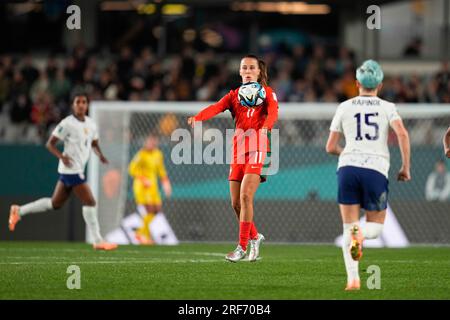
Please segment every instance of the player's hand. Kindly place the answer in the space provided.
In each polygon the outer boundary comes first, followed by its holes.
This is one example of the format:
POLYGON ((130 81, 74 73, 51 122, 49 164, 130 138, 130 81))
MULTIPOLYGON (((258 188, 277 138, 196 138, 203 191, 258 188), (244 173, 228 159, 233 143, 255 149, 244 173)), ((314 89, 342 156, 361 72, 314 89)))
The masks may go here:
POLYGON ((70 168, 71 166, 72 168, 72 160, 69 156, 65 155, 62 155, 60 159, 61 159, 61 160, 64 164, 66 166, 70 168))
POLYGON ((445 150, 445 154, 447 158, 450 158, 450 149, 446 148, 445 150))
POLYGON ((107 158, 103 155, 102 154, 99 158, 102 163, 105 164, 109 164, 109 162, 107 158))
POLYGON ((192 128, 194 128, 195 122, 195 117, 189 117, 187 121, 188 123, 191 127, 192 128))
POLYGON ((170 198, 172 193, 172 190, 170 182, 167 180, 162 183, 162 186, 164 190, 164 192, 167 198, 170 198))
POLYGON ((411 180, 410 170, 403 167, 402 167, 399 172, 397 178, 398 181, 403 181, 405 182, 411 180))

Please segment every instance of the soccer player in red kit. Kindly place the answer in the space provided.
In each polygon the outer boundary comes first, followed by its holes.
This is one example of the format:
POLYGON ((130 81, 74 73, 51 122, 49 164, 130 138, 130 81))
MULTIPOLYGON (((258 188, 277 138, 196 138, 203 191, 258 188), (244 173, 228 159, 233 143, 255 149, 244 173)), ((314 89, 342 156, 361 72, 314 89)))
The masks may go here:
POLYGON ((225 257, 228 261, 236 262, 246 257, 247 247, 250 241, 249 261, 255 261, 259 255, 259 248, 265 237, 257 231, 253 218, 254 214, 253 205, 254 195, 261 182, 266 180, 262 172, 266 155, 270 152, 270 142, 268 136, 278 117, 278 104, 276 95, 268 85, 267 68, 265 62, 253 55, 247 55, 240 61, 240 75, 242 79, 242 83, 257 82, 263 86, 266 92, 266 98, 261 105, 249 108, 242 105, 238 98, 238 89, 232 90, 216 103, 207 107, 195 116, 188 119, 188 124, 194 127, 196 121, 202 121, 207 120, 222 112, 229 110, 235 122, 236 129, 233 138, 233 153, 229 176, 231 203, 240 223, 239 234, 239 243, 236 249, 225 257))

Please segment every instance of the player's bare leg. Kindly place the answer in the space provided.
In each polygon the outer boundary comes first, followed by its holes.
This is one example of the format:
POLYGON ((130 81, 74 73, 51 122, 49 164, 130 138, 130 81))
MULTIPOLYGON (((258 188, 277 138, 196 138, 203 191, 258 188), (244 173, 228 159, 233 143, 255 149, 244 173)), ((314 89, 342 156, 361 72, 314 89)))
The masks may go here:
POLYGON ((9 231, 14 231, 16 224, 20 221, 22 216, 32 213, 44 212, 49 210, 61 208, 70 196, 71 188, 64 187, 64 184, 60 181, 58 181, 55 188, 52 198, 42 198, 30 203, 20 206, 15 204, 10 207, 9 226, 9 231))
MULTIPOLYGON (((360 205, 344 205, 340 204, 340 210, 343 223, 343 241, 342 248, 344 260, 345 265, 347 274, 347 285, 345 290, 359 290, 360 286, 359 270, 358 269, 359 265, 358 261, 353 259, 351 252, 353 247, 357 248, 362 250, 362 239, 359 243, 352 241, 355 240, 352 234, 355 227, 359 230, 359 221, 360 205)), ((362 251, 360 253, 362 256, 362 251)))
MULTIPOLYGON (((238 222, 239 224, 240 219, 241 207, 240 198, 241 182, 239 181, 230 181, 230 192, 231 204, 234 212, 235 212, 238 222)), ((243 251, 240 245, 238 244, 234 251, 227 254, 225 258, 231 262, 235 262, 234 260, 230 260, 229 257, 233 256, 239 256, 243 251)), ((245 251, 244 254, 245 256, 245 251)))
POLYGON ((55 187, 54 194, 53 192, 52 199, 52 204, 54 209, 58 209, 62 207, 68 199, 69 198, 72 191, 72 187, 66 187, 62 181, 58 181, 55 187))
POLYGON ((230 191, 231 203, 233 210, 235 213, 238 220, 239 221, 240 221, 240 217, 241 207, 240 198, 241 182, 239 181, 230 181, 230 191))
POLYGON ((256 174, 245 174, 241 186, 240 198, 241 206, 241 214, 240 221, 251 222, 253 221, 254 212, 253 207, 254 209, 253 203, 255 194, 260 184, 260 175, 256 174))
POLYGON ((100 233, 100 231, 96 207, 96 202, 91 191, 89 187, 86 183, 84 183, 73 187, 74 194, 81 200, 83 207, 83 217, 94 240, 93 248, 97 250, 113 250, 117 248, 116 244, 105 242, 100 233))

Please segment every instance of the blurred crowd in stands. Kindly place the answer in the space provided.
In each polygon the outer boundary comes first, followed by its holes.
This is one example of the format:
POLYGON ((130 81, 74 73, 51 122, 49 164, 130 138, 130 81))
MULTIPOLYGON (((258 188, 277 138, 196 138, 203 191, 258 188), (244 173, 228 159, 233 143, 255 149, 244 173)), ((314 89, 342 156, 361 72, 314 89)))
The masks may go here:
MULTIPOLYGON (((92 100, 167 101, 216 101, 229 91, 239 85, 239 56, 218 55, 212 51, 196 52, 187 46, 179 55, 160 58, 148 47, 135 52, 129 47, 124 47, 116 54, 101 52, 90 53, 83 45, 75 47, 73 53, 64 57, 48 55, 44 58, 31 55, 16 56, 7 54, 0 55, 0 142, 30 142, 41 143, 47 139, 50 129, 70 112, 70 97, 73 92, 82 90, 87 92, 92 100)), ((340 102, 357 95, 355 80, 356 59, 351 51, 343 47, 330 50, 320 44, 308 49, 300 45, 282 53, 268 52, 261 55, 269 67, 269 84, 276 92, 280 102, 340 102)), ((439 73, 425 76, 385 77, 381 98, 398 103, 450 103, 450 69, 448 63, 443 63, 439 73)))

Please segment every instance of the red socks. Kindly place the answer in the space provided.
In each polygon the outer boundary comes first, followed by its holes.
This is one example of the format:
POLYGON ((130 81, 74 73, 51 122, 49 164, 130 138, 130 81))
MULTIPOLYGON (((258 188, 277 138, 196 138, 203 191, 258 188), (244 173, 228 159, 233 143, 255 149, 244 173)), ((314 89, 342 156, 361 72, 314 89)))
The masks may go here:
POLYGON ((250 232, 253 222, 246 222, 242 221, 240 222, 240 226, 239 239, 240 239, 239 243, 243 250, 246 251, 250 235, 250 232))
POLYGON ((252 240, 257 238, 258 234, 257 228, 256 227, 253 221, 250 229, 250 239, 252 239, 252 240))

